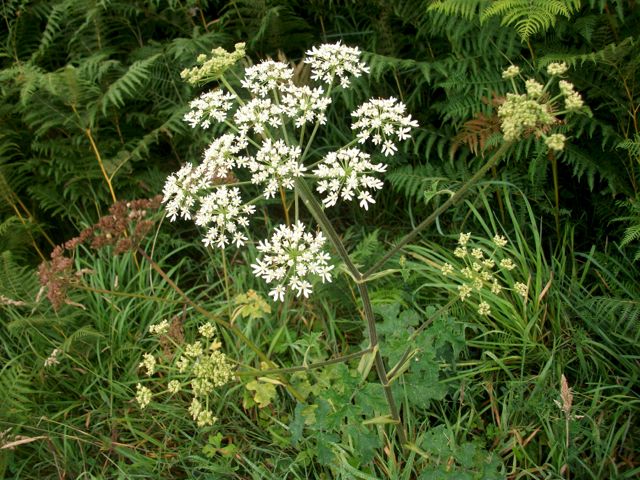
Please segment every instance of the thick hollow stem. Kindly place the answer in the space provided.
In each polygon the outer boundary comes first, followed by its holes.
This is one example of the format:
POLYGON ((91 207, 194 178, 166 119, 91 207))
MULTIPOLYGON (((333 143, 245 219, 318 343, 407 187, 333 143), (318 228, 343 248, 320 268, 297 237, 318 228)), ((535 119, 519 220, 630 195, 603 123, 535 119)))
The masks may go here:
POLYGON ((382 266, 394 255, 407 244, 416 238, 419 233, 434 222, 437 218, 449 208, 455 205, 466 196, 470 188, 474 185, 493 167, 499 162, 510 146, 511 142, 504 142, 491 159, 476 172, 473 177, 466 182, 460 189, 439 207, 408 234, 404 237, 364 274, 361 278, 365 281, 372 275, 379 271, 382 266))
POLYGON ((397 406, 392 393, 384 363, 378 348, 378 338, 374 315, 366 284, 361 283, 362 275, 351 260, 340 238, 303 178, 297 178, 296 186, 304 203, 307 207, 331 242, 345 264, 351 275, 357 283, 363 304, 364 314, 370 339, 370 349, 376 352, 374 362, 378 377, 383 387, 391 415, 397 426, 397 432, 400 442, 404 445, 407 440, 406 433, 402 424, 397 406))

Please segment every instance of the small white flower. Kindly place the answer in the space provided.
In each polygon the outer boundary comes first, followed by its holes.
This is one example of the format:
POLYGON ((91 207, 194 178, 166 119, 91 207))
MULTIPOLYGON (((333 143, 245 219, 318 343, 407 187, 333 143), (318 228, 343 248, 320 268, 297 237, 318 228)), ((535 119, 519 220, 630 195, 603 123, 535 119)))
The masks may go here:
POLYGON ((278 62, 270 60, 266 60, 256 65, 246 68, 244 78, 241 82, 242 86, 247 89, 253 94, 262 97, 266 97, 270 91, 275 89, 281 85, 290 82, 293 75, 293 71, 290 66, 282 62, 278 62))
POLYGON ((199 333, 205 338, 209 339, 213 337, 215 334, 217 330, 216 326, 211 323, 212 322, 208 322, 203 325, 201 325, 198 329, 199 333))
POLYGON ((520 282, 516 282, 514 285, 514 290, 523 297, 526 298, 528 295, 528 286, 525 284, 520 282))
POLYGON ((461 246, 466 246, 471 237, 471 233, 460 233, 458 241, 458 244, 461 246))
POLYGON ((160 323, 152 325, 149 326, 149 332, 155 335, 163 335, 167 333, 170 327, 169 322, 165 319, 160 322, 160 323))
POLYGON ((249 160, 247 166, 252 173, 251 182, 255 184, 266 183, 264 194, 266 198, 271 198, 275 196, 278 187, 283 187, 289 189, 293 188, 295 178, 301 176, 306 169, 299 161, 301 154, 301 149, 297 146, 288 146, 283 140, 278 140, 274 142, 270 139, 266 139, 257 153, 255 157, 249 160))
POLYGON ((454 255, 459 258, 464 258, 467 254, 468 252, 466 247, 457 247, 454 251, 454 255))
POLYGON ((551 150, 557 151, 561 151, 564 149, 566 138, 563 134, 553 134, 545 138, 545 143, 547 147, 551 150))
POLYGON ((471 296, 472 288, 467 285, 460 285, 459 287, 458 285, 459 294, 461 301, 464 301, 471 296))
POLYGON ((481 315, 487 316, 491 314, 491 310, 489 304, 483 301, 479 304, 478 309, 478 313, 481 315))
POLYGON ((536 99, 540 97, 543 93, 544 86, 535 80, 533 79, 529 79, 524 82, 528 96, 536 99))
POLYGON ((501 248, 507 245, 507 240, 504 236, 497 234, 493 237, 493 242, 496 246, 501 248))
POLYGON ((514 262, 510 259, 506 258, 508 259, 502 259, 500 262, 500 267, 505 269, 509 271, 513 270, 516 266, 514 262))
POLYGON ((323 126, 326 122, 325 111, 331 102, 331 98, 324 95, 324 91, 322 87, 312 89, 307 86, 299 87, 291 84, 286 86, 282 89, 284 93, 281 100, 282 108, 285 114, 294 120, 295 126, 299 128, 304 124, 316 121, 323 126))
POLYGON ((209 227, 203 239, 205 246, 214 245, 219 248, 223 249, 233 240, 238 247, 244 244, 246 237, 236 235, 239 228, 249 225, 249 216, 255 212, 255 207, 251 205, 243 205, 238 187, 229 188, 225 186, 221 186, 201 199, 201 205, 195 216, 195 222, 197 226, 209 227))
POLYGON ((564 62, 556 62, 554 63, 550 63, 547 67, 547 73, 550 75, 554 76, 558 76, 564 74, 568 69, 568 65, 564 62))
POLYGON ((307 297, 311 292, 312 285, 308 279, 311 275, 320 277, 323 282, 330 282, 332 266, 328 264, 329 256, 323 249, 326 240, 320 231, 315 236, 305 231, 304 225, 300 222, 289 227, 282 225, 278 226, 270 240, 261 241, 256 248, 263 254, 263 258, 259 258, 251 266, 255 275, 263 279, 268 283, 277 283, 269 294, 275 300, 283 301, 287 289, 295 291, 297 296, 307 297))
POLYGON ((453 271, 454 270, 452 265, 448 263, 444 263, 441 268, 441 273, 445 276, 446 276, 452 273, 453 271))
POLYGON ((395 141, 410 138, 409 130, 418 126, 417 122, 411 119, 411 115, 405 115, 406 105, 392 97, 387 99, 373 99, 361 105, 356 111, 351 114, 355 119, 352 128, 356 133, 359 143, 364 143, 369 139, 376 145, 382 144, 382 153, 386 156, 393 155, 398 150, 395 141))
POLYGON ((154 356, 146 352, 143 356, 143 361, 139 364, 138 368, 146 368, 146 372, 148 376, 150 376, 154 374, 156 364, 156 360, 154 356))
POLYGON ((360 204, 363 208, 368 209, 368 203, 376 203, 369 191, 382 189, 383 182, 370 174, 386 172, 387 165, 380 163, 371 163, 369 155, 356 148, 352 148, 329 153, 322 161, 313 173, 320 179, 316 187, 318 192, 325 195, 322 202, 326 207, 334 206, 340 198, 346 201, 350 201, 356 196, 360 200, 360 204))
POLYGON ((269 98, 255 98, 238 108, 234 115, 235 124, 243 135, 247 134, 251 130, 258 134, 264 134, 266 125, 276 128, 282 124, 282 120, 281 115, 283 112, 281 107, 275 104, 269 98))
POLYGON ((509 79, 517 77, 520 73, 520 69, 518 66, 512 65, 502 72, 502 78, 507 79, 509 79))
POLYGON ((193 128, 200 126, 206 129, 210 127, 212 120, 220 123, 226 120, 227 113, 231 108, 235 99, 234 95, 219 89, 204 93, 199 97, 190 103, 191 110, 184 116, 184 120, 193 128))
POLYGON ((565 108, 570 111, 577 110, 584 106, 584 102, 581 97, 580 93, 576 92, 573 84, 569 82, 564 80, 560 80, 558 84, 559 88, 561 92, 565 98, 565 108))
POLYGON ((356 47, 349 47, 339 42, 335 44, 324 44, 318 47, 314 47, 306 53, 305 63, 309 64, 312 70, 311 75, 312 79, 322 81, 331 84, 336 76, 340 80, 340 85, 344 88, 350 86, 350 76, 358 77, 364 73, 368 73, 369 69, 364 63, 360 61, 360 50, 356 47))
POLYGON ((181 385, 180 381, 176 380, 171 380, 168 384, 167 388, 170 393, 174 394, 179 392, 181 388, 181 385))
POLYGON ((141 385, 139 382, 137 385, 136 400, 138 402, 140 409, 146 408, 150 402, 152 398, 152 393, 150 389, 141 385))
POLYGON ((201 428, 205 426, 211 426, 217 421, 217 417, 213 416, 212 412, 208 410, 202 410, 197 417, 197 426, 201 428))
POLYGON ((201 341, 197 341, 191 344, 187 344, 185 348, 185 353, 186 357, 190 357, 193 358, 201 356, 203 353, 203 349, 201 341))

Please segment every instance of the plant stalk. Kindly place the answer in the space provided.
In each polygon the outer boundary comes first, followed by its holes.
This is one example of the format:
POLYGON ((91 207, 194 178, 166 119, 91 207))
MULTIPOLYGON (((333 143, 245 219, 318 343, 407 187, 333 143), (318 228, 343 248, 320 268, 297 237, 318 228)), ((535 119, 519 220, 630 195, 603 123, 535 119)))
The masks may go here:
POLYGON ((434 222, 436 219, 450 207, 455 205, 466 196, 470 188, 474 185, 492 168, 496 166, 511 145, 511 142, 506 142, 501 145, 492 158, 475 173, 460 189, 409 233, 404 237, 377 262, 366 272, 362 276, 362 281, 367 281, 371 275, 375 274, 388 260, 407 244, 416 238, 419 233, 434 222))

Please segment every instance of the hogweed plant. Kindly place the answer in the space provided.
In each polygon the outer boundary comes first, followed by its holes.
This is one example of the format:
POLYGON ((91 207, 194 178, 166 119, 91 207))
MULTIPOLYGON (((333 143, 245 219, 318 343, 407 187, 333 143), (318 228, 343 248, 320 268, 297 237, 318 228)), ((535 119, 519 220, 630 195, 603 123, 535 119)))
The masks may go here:
MULTIPOLYGON (((397 98, 371 98, 353 111, 349 142, 337 149, 318 148, 336 90, 350 88, 352 80, 370 72, 360 57, 360 49, 338 43, 321 45, 306 52, 305 64, 310 68, 310 83, 300 85, 290 64, 269 60, 243 68, 244 44, 237 44, 234 52, 215 49, 210 56, 199 56, 197 67, 183 71, 183 78, 191 84, 217 83, 216 87, 192 101, 184 120, 195 128, 207 129, 221 123, 223 133, 212 140, 198 165, 188 163, 166 180, 163 200, 168 218, 190 220, 203 229, 203 244, 223 251, 244 246, 249 242, 252 217, 260 200, 280 197, 286 223, 276 226, 270 238, 257 240, 258 257, 251 266, 254 275, 268 284, 268 294, 274 302, 288 302, 292 296, 309 298, 316 282, 331 282, 336 271, 345 271, 358 288, 370 346, 361 352, 302 367, 235 372, 237 376, 249 375, 284 374, 362 357, 374 365, 390 411, 386 423, 395 424, 399 441, 405 445, 407 438, 388 376, 399 368, 387 369, 379 350, 376 324, 367 283, 394 272, 382 269, 386 263, 449 207, 458 203, 478 180, 505 156, 513 142, 532 134, 543 138, 548 148, 561 151, 566 140, 563 135, 550 132, 560 121, 558 116, 582 108, 581 99, 568 82, 560 83, 560 94, 551 96, 552 81, 567 70, 563 64, 549 65, 550 81, 545 85, 527 79, 525 93, 519 93, 516 81, 520 69, 511 66, 503 75, 513 84, 514 93, 509 94, 498 111, 505 141, 475 175, 427 218, 399 241, 366 272, 358 270, 327 214, 339 202, 353 201, 366 211, 376 203, 375 194, 382 188, 387 158, 397 154, 399 143, 411 138, 411 130, 419 126, 397 98), (316 227, 301 219, 301 208, 303 204, 317 223, 316 227), (344 267, 339 270, 329 251, 336 252, 344 267), (564 97, 564 111, 556 105, 564 97), (294 218, 290 219, 290 208, 294 208, 294 218)), ((207 323, 200 332, 206 340, 178 347, 182 350, 168 367, 175 374, 163 388, 168 395, 187 392, 192 397, 189 413, 199 425, 210 425, 215 421, 206 399, 213 389, 232 380, 233 370, 213 336, 213 325, 207 323)), ((513 269, 507 258, 497 259, 477 249, 467 250, 468 234, 461 234, 458 254, 468 265, 458 273, 469 282, 460 286, 460 298, 464 300, 473 293, 479 295, 478 314, 492 315, 488 304, 480 299, 483 289, 500 290, 493 268, 513 269)), ((146 407, 155 395, 148 387, 139 384, 136 397, 141 409, 146 407)), ((148 353, 140 365, 151 376, 160 364, 148 353)), ((503 245, 504 239, 498 235, 494 239, 497 252, 503 245)), ((164 335, 163 325, 153 327, 153 334, 164 335)), ((453 266, 444 264, 442 273, 453 274, 453 266)), ((526 284, 512 286, 526 296, 526 284)), ((230 323, 213 319, 226 328, 230 323)))

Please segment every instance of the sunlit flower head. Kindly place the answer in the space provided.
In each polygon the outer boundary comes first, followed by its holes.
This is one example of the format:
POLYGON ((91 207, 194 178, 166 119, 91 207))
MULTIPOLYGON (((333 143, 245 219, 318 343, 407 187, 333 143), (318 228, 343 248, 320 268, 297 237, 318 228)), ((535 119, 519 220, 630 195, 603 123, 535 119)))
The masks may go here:
POLYGON ((261 241, 256 248, 263 255, 251 266, 255 275, 270 284, 276 284, 269 294, 275 300, 284 301, 284 296, 287 291, 293 291, 298 296, 308 297, 312 290, 311 277, 318 277, 324 282, 330 282, 333 266, 328 264, 329 255, 323 250, 326 240, 320 231, 315 236, 311 233, 306 232, 303 224, 299 222, 289 227, 283 224, 277 227, 270 240, 261 241))
POLYGON ((313 173, 320 179, 317 185, 317 190, 320 194, 324 194, 323 202, 327 207, 335 205, 340 198, 347 201, 357 198, 361 207, 368 209, 368 205, 376 202, 371 195, 371 191, 382 189, 383 182, 371 174, 386 172, 386 164, 371 162, 370 156, 356 148, 351 148, 329 153, 322 161, 313 173))
POLYGON ((364 63, 360 61, 360 50, 356 47, 349 47, 339 42, 335 44, 323 44, 318 47, 314 47, 306 52, 305 62, 311 66, 311 75, 312 79, 331 84, 337 76, 342 87, 345 88, 349 86, 351 77, 359 77, 364 73, 368 73, 369 69, 364 63))
POLYGON ((359 143, 365 143, 368 139, 375 145, 381 146, 382 153, 386 156, 393 155, 397 150, 396 142, 410 138, 409 130, 418 126, 416 121, 411 119, 411 115, 405 115, 406 105, 392 97, 387 99, 373 99, 361 105, 356 111, 351 113, 355 120, 352 125, 352 129, 356 131, 359 143))

